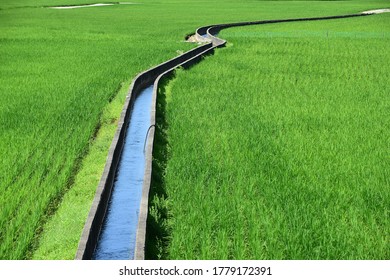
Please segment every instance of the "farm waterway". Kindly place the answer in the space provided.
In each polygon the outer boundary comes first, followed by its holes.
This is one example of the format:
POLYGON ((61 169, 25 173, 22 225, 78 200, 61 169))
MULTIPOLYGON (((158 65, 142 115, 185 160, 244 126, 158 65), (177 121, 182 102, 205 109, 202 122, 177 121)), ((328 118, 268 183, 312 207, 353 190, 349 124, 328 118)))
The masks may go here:
POLYGON ((139 212, 143 184, 145 163, 144 146, 145 141, 150 125, 150 113, 152 101, 153 89, 153 85, 140 92, 135 100, 125 138, 125 142, 118 166, 111 196, 106 215, 95 251, 93 255, 93 259, 98 260, 115 260, 134 259, 134 254, 139 212))
MULTIPOLYGON (((121 140, 125 137, 125 146, 121 156, 117 152, 122 146, 121 141, 113 142, 114 145, 110 149, 105 169, 100 182, 79 244, 79 248, 76 255, 76 259, 105 259, 109 260, 120 259, 145 259, 145 238, 148 197, 151 176, 145 176, 145 193, 142 189, 144 177, 145 169, 151 172, 151 156, 145 163, 144 149, 145 141, 150 125, 151 110, 153 87, 150 87, 139 94, 135 101, 130 118, 130 126, 125 136, 121 126, 117 132, 121 140), (138 124, 141 114, 147 114, 144 120, 148 123, 138 124), (130 150, 131 145, 137 146, 136 151, 130 150), (104 211, 107 203, 109 199, 108 212, 104 211), (113 194, 108 198, 112 186, 113 184, 113 194), (138 126, 143 128, 137 131, 138 126), (102 213, 107 213, 104 218, 102 213), (132 205, 128 205, 131 201, 132 205)), ((205 40, 205 32, 196 32, 194 38, 201 42, 209 41, 210 42, 144 72, 134 79, 133 85, 138 85, 167 73, 179 65, 199 62, 194 58, 198 58, 207 53, 212 53, 214 48, 225 46, 226 41, 213 36, 220 30, 231 27, 249 25, 298 21, 325 20, 363 16, 367 16, 374 13, 370 11, 367 15, 361 13, 348 15, 308 18, 268 20, 208 26, 199 28, 203 30, 207 28, 207 33, 212 34, 205 40)))

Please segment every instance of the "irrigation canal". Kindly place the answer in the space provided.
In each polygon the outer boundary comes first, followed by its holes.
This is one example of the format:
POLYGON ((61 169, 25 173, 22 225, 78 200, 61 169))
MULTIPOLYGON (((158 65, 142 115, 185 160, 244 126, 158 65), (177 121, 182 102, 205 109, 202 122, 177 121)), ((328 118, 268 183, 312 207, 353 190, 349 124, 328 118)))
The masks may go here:
POLYGON ((137 76, 133 82, 130 91, 135 94, 135 99, 131 106, 124 108, 121 119, 126 126, 119 125, 107 158, 106 166, 97 190, 94 201, 81 238, 75 259, 117 260, 132 259, 144 259, 144 252, 147 214, 148 210, 148 195, 151 177, 152 148, 147 148, 145 153, 145 142, 149 135, 152 139, 148 142, 153 143, 154 130, 149 134, 149 130, 155 122, 154 100, 160 78, 170 73, 178 66, 187 67, 200 61, 201 57, 212 52, 214 48, 223 47, 226 41, 214 36, 218 34, 220 30, 231 27, 285 22, 323 20, 346 18, 371 15, 377 13, 390 11, 390 10, 375 10, 357 14, 324 17, 272 20, 233 23, 208 26, 198 28, 195 35, 198 42, 204 42, 202 45, 179 56, 146 71, 137 76), (148 86, 137 94, 137 89, 148 86), (122 149, 122 138, 124 143, 122 149), (129 108, 131 110, 128 117, 129 108))
POLYGON ((135 100, 131 113, 126 135, 124 145, 116 175, 110 200, 104 221, 93 257, 96 260, 114 260, 133 259, 135 247, 137 226, 144 175, 145 164, 144 145, 150 124, 150 114, 152 103, 153 85, 141 91, 135 100))

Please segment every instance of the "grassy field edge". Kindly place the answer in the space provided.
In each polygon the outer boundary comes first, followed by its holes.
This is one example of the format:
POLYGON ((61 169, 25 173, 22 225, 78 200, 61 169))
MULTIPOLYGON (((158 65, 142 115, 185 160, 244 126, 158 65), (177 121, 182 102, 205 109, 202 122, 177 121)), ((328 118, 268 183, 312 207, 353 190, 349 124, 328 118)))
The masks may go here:
POLYGON ((123 108, 123 104, 131 81, 122 82, 120 89, 112 100, 105 108, 100 119, 96 134, 90 142, 88 151, 81 163, 79 169, 75 173, 74 183, 64 195, 61 200, 57 200, 58 204, 55 212, 51 211, 51 216, 47 217, 43 220, 43 224, 37 233, 29 252, 27 258, 40 260, 51 259, 73 259, 75 255, 80 237, 94 197, 97 186, 99 182, 105 165, 107 154, 117 127, 117 122, 123 108))

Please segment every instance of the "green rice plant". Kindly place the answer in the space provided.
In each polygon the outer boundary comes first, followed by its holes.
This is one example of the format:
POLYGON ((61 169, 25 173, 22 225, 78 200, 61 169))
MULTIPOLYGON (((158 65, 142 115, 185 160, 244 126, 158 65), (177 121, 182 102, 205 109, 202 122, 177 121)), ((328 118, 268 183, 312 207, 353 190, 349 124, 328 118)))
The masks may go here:
POLYGON ((43 7, 58 5, 87 4, 95 1, 83 0, 5 0, 0 3, 0 223, 0 259, 47 258, 72 258, 89 206, 99 179, 114 129, 115 122, 120 113, 121 104, 111 105, 124 81, 129 81, 138 73, 195 46, 182 42, 184 35, 191 33, 199 26, 219 22, 350 13, 383 6, 386 1, 355 1, 339 3, 320 2, 312 3, 309 10, 305 2, 241 1, 221 1, 217 0, 202 2, 189 0, 139 1, 139 5, 119 5, 106 7, 65 10, 54 10, 43 7), (104 110, 115 107, 113 117, 106 123, 104 110), (71 231, 61 235, 64 227, 73 227, 71 231), (108 129, 107 135, 98 129, 108 129), (103 143, 99 141, 98 137, 104 137, 103 143), (73 191, 64 196, 73 187, 73 191))
POLYGON ((164 222, 169 233, 161 242, 165 255, 155 257, 171 259, 389 259, 390 202, 389 113, 389 37, 341 36, 312 36, 303 30, 310 32, 373 32, 379 34, 389 32, 389 14, 375 16, 327 21, 291 23, 234 28, 222 31, 220 35, 229 41, 228 46, 189 71, 181 71, 166 89, 166 137, 168 153, 164 178, 165 202, 168 214, 164 222), (274 36, 262 36, 263 32, 272 32, 274 36))
MULTIPOLYGON (((44 220, 54 211, 59 200, 72 184, 82 159, 89 150, 89 144, 100 125, 102 112, 115 95, 120 84, 146 68, 159 63, 175 55, 177 49, 186 50, 193 46, 183 44, 173 34, 170 38, 158 39, 158 31, 148 31, 151 38, 149 42, 154 48, 145 49, 137 31, 133 31, 133 26, 123 24, 130 10, 120 7, 114 7, 109 10, 62 11, 46 9, 6 9, 1 11, 1 42, 0 89, 2 93, 0 105, 0 151, 1 155, 0 176, 0 203, 1 207, 0 224, 0 259, 19 259, 24 257, 36 233, 40 231, 44 220), (159 44, 159 40, 164 41, 164 45, 159 44)), ((77 240, 82 230, 82 225, 75 234, 77 240)), ((94 193, 96 184, 88 189, 90 193, 94 193)), ((81 222, 86 218, 85 214, 80 218, 81 222)), ((101 158, 103 166, 105 158, 101 158)))

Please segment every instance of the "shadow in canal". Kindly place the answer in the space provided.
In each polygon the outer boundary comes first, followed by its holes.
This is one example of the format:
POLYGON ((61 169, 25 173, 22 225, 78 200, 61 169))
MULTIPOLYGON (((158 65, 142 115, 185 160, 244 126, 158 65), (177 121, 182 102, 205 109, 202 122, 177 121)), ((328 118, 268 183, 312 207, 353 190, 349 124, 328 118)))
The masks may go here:
POLYGON ((167 196, 165 185, 165 173, 168 157, 168 145, 167 134, 168 124, 165 117, 166 107, 166 86, 170 79, 165 79, 160 82, 159 90, 157 95, 156 110, 156 126, 153 150, 152 173, 152 180, 149 198, 149 210, 148 214, 146 238, 145 251, 145 259, 165 259, 167 255, 167 250, 169 239, 167 196))
MULTIPOLYGON (((152 174, 152 179, 149 197, 149 207, 146 234, 145 255, 145 259, 167 259, 170 236, 168 197, 166 191, 166 185, 165 178, 167 162, 169 158, 169 154, 168 150, 169 144, 167 135, 168 125, 165 114, 166 112, 166 89, 168 84, 174 77, 174 73, 160 80, 156 106, 156 125, 153 149, 152 174)), ((214 49, 208 50, 208 52, 194 58, 190 61, 182 65, 179 69, 188 69, 194 66, 204 58, 214 53, 214 49)))

